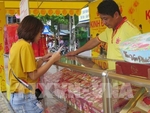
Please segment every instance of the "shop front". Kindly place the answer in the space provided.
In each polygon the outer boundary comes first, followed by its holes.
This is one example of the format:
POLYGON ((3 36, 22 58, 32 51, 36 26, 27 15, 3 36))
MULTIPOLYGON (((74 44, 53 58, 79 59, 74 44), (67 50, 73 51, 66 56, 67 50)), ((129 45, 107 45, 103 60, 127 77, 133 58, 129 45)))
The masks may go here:
MULTIPOLYGON (((42 90, 44 95, 45 107, 45 111, 48 113, 109 113, 138 113, 149 113, 150 109, 150 98, 149 91, 150 85, 149 78, 149 67, 146 71, 148 73, 144 76, 137 73, 133 73, 125 74, 121 66, 120 62, 112 59, 100 58, 100 49, 101 45, 100 45, 92 50, 92 58, 82 56, 68 57, 62 56, 60 61, 55 63, 53 66, 55 68, 50 68, 44 76, 40 78, 40 82, 38 84, 38 88, 42 90), (108 69, 108 63, 116 63, 116 69, 112 70, 108 69), (116 80, 125 83, 121 84, 111 84, 111 80, 116 80)), ((50 5, 46 4, 44 9, 42 9, 43 5, 48 2, 38 2, 38 8, 34 6, 33 12, 30 8, 30 12, 37 14, 46 14, 46 12, 51 15, 52 14, 67 14, 74 15, 75 13, 79 15, 76 11, 81 11, 80 9, 88 4, 89 6, 89 11, 90 15, 89 19, 89 23, 87 22, 90 26, 90 38, 94 38, 97 34, 102 32, 105 28, 105 27, 97 13, 96 7, 102 0, 95 1, 90 3, 84 0, 82 0, 86 3, 79 8, 67 9, 63 9, 63 7, 56 3, 56 7, 53 9, 47 9, 50 5), (57 7, 62 8, 57 10, 57 7)), ((130 2, 126 2, 123 0, 116 0, 119 5, 121 12, 123 16, 127 16, 128 19, 137 26, 139 26, 142 33, 148 32, 150 28, 150 10, 148 5, 149 1, 145 0, 141 1, 137 0, 131 0, 130 2)), ((131 69, 130 72, 138 72, 136 65, 133 64, 127 67, 131 69)), ((67 5, 67 2, 64 6, 68 6, 70 7, 73 2, 67 5)), ((104 48, 107 53, 107 44, 104 48)), ((81 5, 77 5, 78 7, 81 5)), ((50 6, 53 8, 54 6, 50 6)))

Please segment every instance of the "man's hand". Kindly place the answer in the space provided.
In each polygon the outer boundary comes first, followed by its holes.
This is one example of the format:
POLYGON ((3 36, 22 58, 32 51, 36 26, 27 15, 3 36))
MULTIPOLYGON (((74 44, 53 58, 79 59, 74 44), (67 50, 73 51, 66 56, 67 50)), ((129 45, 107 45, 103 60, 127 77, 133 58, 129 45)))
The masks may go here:
POLYGON ((70 51, 72 52, 68 52, 65 56, 72 56, 77 55, 79 54, 75 51, 70 51))

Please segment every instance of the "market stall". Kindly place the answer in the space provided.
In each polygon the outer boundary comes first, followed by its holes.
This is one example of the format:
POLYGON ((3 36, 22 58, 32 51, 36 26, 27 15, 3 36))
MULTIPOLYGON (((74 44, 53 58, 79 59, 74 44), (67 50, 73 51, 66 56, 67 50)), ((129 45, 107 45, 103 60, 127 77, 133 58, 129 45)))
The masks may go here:
MULTIPOLYGON (((79 1, 73 0, 75 1, 69 0, 56 0, 58 1, 52 0, 47 1, 39 0, 38 1, 32 0, 30 2, 30 0, 26 2, 26 0, 22 0, 23 3, 23 1, 27 3, 28 4, 23 4, 22 8, 23 7, 27 7, 25 6, 28 5, 27 9, 29 10, 29 14, 37 15, 41 14, 42 15, 47 15, 45 14, 52 15, 54 14, 59 15, 61 14, 65 16, 68 14, 71 16, 76 15, 80 15, 81 9, 86 6, 91 2, 94 0, 77 0, 79 1)), ((3 27, 6 25, 6 20, 5 16, 8 15, 14 15, 19 14, 20 16, 20 0, 0 0, 0 14, 1 12, 0 19, 0 35, 1 39, 0 41, 1 45, 0 45, 2 49, 0 51, 1 51, 0 54, 3 56, 4 52, 3 50, 4 46, 3 47, 4 43, 3 37, 4 35, 3 27)), ((3 57, 2 58, 1 56, 0 63, 2 65, 1 72, 0 72, 2 76, 0 80, 0 90, 2 91, 6 91, 5 77, 4 66, 4 61, 3 57)), ((8 53, 9 47, 6 50, 5 48, 5 53, 8 53)), ((8 47, 9 46, 12 45, 7 43, 8 47)), ((13 32, 12 34, 14 34, 13 32)), ((6 32, 6 29, 5 30, 6 32)), ((6 42, 6 39, 5 40, 6 42)))
MULTIPOLYGON (((148 90, 150 86, 149 77, 144 77, 125 75, 117 64, 119 61, 102 58, 94 57, 99 55, 99 51, 94 49, 93 58, 77 57, 68 58, 63 56, 60 61, 55 64, 56 66, 55 72, 51 73, 51 69, 44 75, 46 76, 41 77, 41 80, 39 84, 39 88, 43 91, 45 104, 45 108, 47 112, 60 112, 58 113, 65 112, 74 113, 78 112, 91 113, 110 113, 114 112, 127 113, 132 113, 137 112, 148 113, 150 109, 149 102, 150 99, 149 90, 148 90), (109 61, 116 63, 116 68, 120 71, 114 70, 108 70, 109 61), (111 84, 111 79, 118 80, 124 82, 123 84, 119 84, 115 85, 111 84)), ((90 21, 91 25, 92 33, 97 33, 97 29, 94 28, 99 28, 98 31, 99 32, 104 29, 104 26, 99 23, 101 23, 97 15, 96 17, 97 21, 90 21), (98 24, 94 24, 97 22, 98 24)), ((138 9, 137 6, 141 6, 138 4, 141 3, 143 7, 143 2, 139 2, 138 0, 135 0, 128 10, 131 17, 134 22, 133 15, 135 10, 131 9, 138 9)), ((146 16, 146 21, 141 25, 149 24, 149 10, 145 8, 146 16)), ((70 12, 72 16, 73 12, 68 10, 64 11, 64 9, 61 13, 61 9, 53 11, 57 14, 65 13, 66 15, 66 11, 70 12)), ((40 10, 44 15, 45 13, 46 9, 35 9, 33 12, 38 15, 40 10)), ((35 8, 42 7, 43 1, 36 6, 39 6, 35 8)), ((146 31, 149 26, 144 26, 143 30, 146 31)), ((53 10, 48 10, 48 14, 52 14, 53 10)), ((141 66, 145 66, 143 63, 141 66)), ((137 21, 137 26, 139 23, 137 21)), ((135 67, 134 65, 134 69, 136 69, 135 67)), ((96 10, 95 13, 96 16, 96 10)))
MULTIPOLYGON (((121 74, 117 74, 115 70, 108 70, 102 69, 102 67, 95 64, 92 60, 104 60, 108 62, 111 61, 107 59, 95 58, 91 58, 80 56, 75 57, 62 57, 60 61, 55 63, 54 69, 50 69, 41 79, 39 86, 43 92, 44 96, 45 110, 46 108, 47 113, 54 112, 64 112, 71 111, 71 113, 126 113, 130 113, 137 112, 146 113, 150 110, 149 101, 150 96, 149 95, 149 90, 150 85, 149 80, 145 78, 145 79, 138 77, 121 74), (125 83, 116 85, 112 84, 111 80, 119 80, 125 83), (53 109, 57 107, 59 109, 53 109), (52 102, 50 102, 53 101, 53 105, 52 102)), ((116 60, 112 62, 117 62, 116 60)))

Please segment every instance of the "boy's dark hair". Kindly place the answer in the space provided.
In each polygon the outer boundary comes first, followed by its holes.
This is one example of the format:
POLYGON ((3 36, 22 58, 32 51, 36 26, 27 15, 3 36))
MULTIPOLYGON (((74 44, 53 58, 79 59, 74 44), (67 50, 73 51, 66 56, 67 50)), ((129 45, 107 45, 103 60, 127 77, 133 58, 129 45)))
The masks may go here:
POLYGON ((120 11, 118 6, 114 0, 103 0, 98 6, 97 8, 98 12, 98 13, 106 15, 109 15, 113 17, 115 12, 118 12, 120 16, 120 11))
POLYGON ((29 15, 25 17, 19 25, 18 30, 17 28, 17 32, 19 39, 23 39, 27 41, 33 42, 35 38, 39 32, 43 31, 44 26, 42 22, 40 20, 33 16, 29 15))

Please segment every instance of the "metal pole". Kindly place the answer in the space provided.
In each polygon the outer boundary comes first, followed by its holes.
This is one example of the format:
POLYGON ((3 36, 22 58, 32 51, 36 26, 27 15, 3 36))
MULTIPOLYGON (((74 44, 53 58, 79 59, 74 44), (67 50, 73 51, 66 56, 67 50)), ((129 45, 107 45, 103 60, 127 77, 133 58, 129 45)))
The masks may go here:
POLYGON ((108 95, 107 100, 107 102, 108 106, 107 104, 108 108, 108 113, 113 113, 112 100, 112 86, 111 81, 107 76, 106 80, 107 78, 107 90, 106 88, 107 92, 107 97, 108 95))
POLYGON ((72 18, 73 17, 69 16, 69 29, 70 33, 69 38, 69 51, 71 51, 71 46, 72 34, 72 18))
POLYGON ((111 85, 109 80, 107 71, 104 71, 102 74, 102 86, 103 96, 102 94, 103 98, 103 112, 106 113, 112 113, 113 109, 112 111, 112 105, 111 90, 111 85))
POLYGON ((107 74, 108 73, 104 72, 102 74, 102 88, 103 96, 102 94, 103 102, 103 111, 104 113, 108 113, 107 108, 107 96, 106 87, 107 79, 106 78, 107 74))
POLYGON ((69 16, 69 24, 70 38, 70 44, 69 49, 70 51, 75 50, 75 23, 74 16, 69 16))

